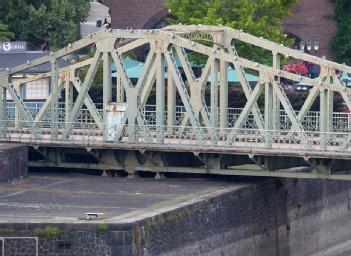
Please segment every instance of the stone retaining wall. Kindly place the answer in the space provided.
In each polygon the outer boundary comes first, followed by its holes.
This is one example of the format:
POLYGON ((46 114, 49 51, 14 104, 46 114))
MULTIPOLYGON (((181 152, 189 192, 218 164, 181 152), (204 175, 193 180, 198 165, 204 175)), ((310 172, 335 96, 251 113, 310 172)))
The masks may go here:
POLYGON ((148 220, 140 224, 145 236, 142 255, 245 255, 270 256, 274 255, 291 256, 301 256, 314 254, 349 240, 351 233, 351 218, 350 204, 351 182, 331 181, 289 180, 269 179, 243 188, 238 191, 212 198, 198 204, 171 212, 148 220))
MULTIPOLYGON (((351 182, 329 181, 267 179, 244 185, 242 188, 213 196, 201 201, 153 217, 129 224, 63 224, 0 224, 0 237, 38 237, 39 249, 39 255, 49 256, 54 255, 64 256, 69 255, 83 256, 94 255, 235 255, 245 255, 270 256, 274 255, 297 256, 311 255, 347 241, 351 234, 351 219, 350 202, 351 182)), ((19 253, 34 247, 31 241, 20 243, 14 240, 7 240, 5 244, 5 255, 36 255, 19 253)))

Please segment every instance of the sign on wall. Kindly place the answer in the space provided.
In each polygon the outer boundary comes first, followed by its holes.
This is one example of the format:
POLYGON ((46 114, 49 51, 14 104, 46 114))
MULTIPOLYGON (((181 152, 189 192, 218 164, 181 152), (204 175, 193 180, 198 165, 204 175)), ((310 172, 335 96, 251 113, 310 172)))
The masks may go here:
POLYGON ((25 52, 27 49, 27 43, 25 42, 19 41, 17 42, 0 42, 0 53, 6 53, 21 52, 25 52))

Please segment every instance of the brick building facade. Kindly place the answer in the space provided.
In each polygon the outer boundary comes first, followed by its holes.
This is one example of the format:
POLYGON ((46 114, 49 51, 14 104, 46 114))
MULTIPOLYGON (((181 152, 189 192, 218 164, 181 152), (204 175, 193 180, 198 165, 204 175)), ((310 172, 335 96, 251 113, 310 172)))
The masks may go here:
POLYGON ((285 32, 293 34, 303 40, 318 40, 320 43, 320 49, 315 55, 321 56, 325 55, 329 59, 333 59, 334 55, 330 48, 330 41, 332 37, 336 34, 336 23, 333 17, 335 8, 334 4, 329 0, 300 0, 299 4, 295 6, 293 11, 294 13, 293 15, 285 19, 284 24, 285 32))
POLYGON ((112 23, 112 27, 117 28, 152 28, 157 27, 158 24, 162 22, 165 17, 169 14, 167 9, 165 7, 164 0, 104 0, 104 4, 110 7, 112 23))
MULTIPOLYGON (((303 40, 318 40, 320 43, 320 49, 316 54, 320 56, 325 55, 329 59, 333 59, 333 54, 329 46, 330 39, 336 34, 336 24, 333 18, 334 8, 335 10, 334 4, 329 0, 300 0, 299 4, 296 5, 293 10, 294 14, 283 22, 286 33, 292 34, 303 40)), ((104 3, 110 7, 112 22, 112 26, 116 28, 154 28, 159 26, 159 25, 169 13, 164 4, 164 0, 104 0, 104 3)))

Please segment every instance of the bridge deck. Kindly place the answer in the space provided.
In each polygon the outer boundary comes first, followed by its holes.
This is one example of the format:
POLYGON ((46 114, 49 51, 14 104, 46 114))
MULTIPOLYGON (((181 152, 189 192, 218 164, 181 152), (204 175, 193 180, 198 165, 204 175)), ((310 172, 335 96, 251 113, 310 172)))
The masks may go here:
POLYGON ((302 141, 290 135, 279 135, 273 136, 272 142, 268 147, 265 141, 265 136, 261 134, 243 135, 236 136, 235 141, 230 144, 226 143, 225 137, 216 137, 214 142, 209 136, 204 136, 200 144, 193 134, 175 134, 166 132, 162 143, 157 142, 156 133, 149 133, 154 135, 146 140, 142 133, 138 135, 134 141, 130 141, 128 137, 121 137, 119 141, 107 140, 100 134, 93 131, 89 131, 75 130, 69 139, 65 139, 60 131, 56 140, 52 134, 43 132, 39 139, 34 139, 30 133, 10 132, 7 137, 8 141, 14 141, 23 143, 27 143, 34 146, 90 148, 103 149, 150 150, 182 152, 213 153, 255 155, 289 156, 293 153, 297 157, 311 157, 341 159, 350 159, 351 155, 351 150, 342 150, 341 146, 345 138, 339 137, 329 138, 325 139, 326 145, 324 149, 321 147, 323 138, 311 135, 307 145, 306 141, 302 141))

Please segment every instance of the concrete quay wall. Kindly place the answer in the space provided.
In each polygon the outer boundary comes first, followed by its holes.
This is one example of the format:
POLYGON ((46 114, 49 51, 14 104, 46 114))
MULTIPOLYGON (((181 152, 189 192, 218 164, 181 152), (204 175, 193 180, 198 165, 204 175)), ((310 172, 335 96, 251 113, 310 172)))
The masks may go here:
MULTIPOLYGON (((329 181, 295 180, 265 179, 253 182, 238 189, 221 193, 215 195, 151 217, 141 218, 133 222, 119 223, 95 223, 89 222, 81 224, 67 223, 44 223, 38 224, 12 223, 0 224, 0 243, 2 237, 38 237, 38 255, 78 255, 82 256, 99 255, 247 255, 271 256, 275 255, 294 256, 312 255, 347 241, 351 234, 351 221, 350 200, 351 182, 329 181)), ((35 242, 27 239, 21 243, 14 239, 7 239, 4 244, 6 255, 35 255, 35 242)))
POLYGON ((145 238, 144 251, 139 255, 246 255, 269 256, 275 255, 294 256, 312 255, 348 241, 351 234, 351 218, 350 203, 351 183, 335 181, 289 180, 270 179, 253 185, 249 185, 235 192, 224 194, 189 207, 181 209, 147 220, 142 226, 142 230, 145 230, 145 238))

